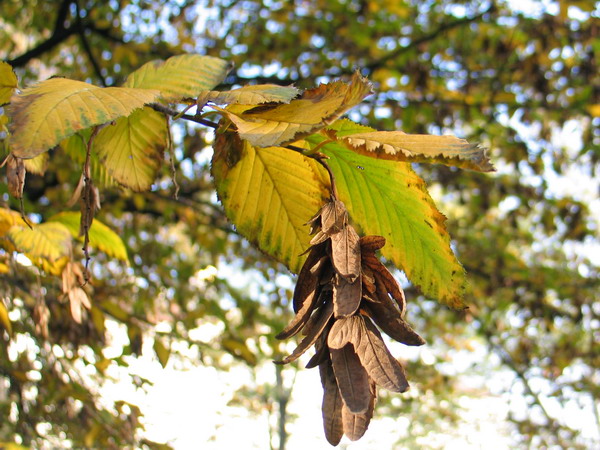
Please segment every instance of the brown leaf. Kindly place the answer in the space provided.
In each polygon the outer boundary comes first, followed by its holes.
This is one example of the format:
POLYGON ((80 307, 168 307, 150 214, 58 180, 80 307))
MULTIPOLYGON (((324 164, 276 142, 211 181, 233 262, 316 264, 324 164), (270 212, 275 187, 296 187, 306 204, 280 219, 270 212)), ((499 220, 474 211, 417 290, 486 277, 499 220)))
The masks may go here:
POLYGON ((333 307, 332 302, 327 302, 312 316, 317 318, 315 320, 311 317, 311 319, 304 329, 306 335, 292 353, 281 361, 274 361, 278 364, 287 364, 294 361, 302 355, 308 348, 314 344, 316 340, 320 337, 327 325, 333 314, 333 307))
POLYGON ((361 252, 364 253, 369 252, 373 253, 378 250, 384 247, 386 242, 385 238, 381 236, 373 235, 367 235, 369 236, 364 236, 360 238, 360 244, 361 252))
POLYGON ((320 376, 324 392, 322 407, 323 423, 326 438, 329 443, 334 446, 338 445, 343 435, 342 418, 341 414, 343 403, 334 374, 331 361, 327 360, 326 362, 319 365, 320 376))
POLYGON ((338 274, 334 275, 333 292, 333 310, 335 318, 347 317, 353 315, 358 310, 362 296, 362 288, 361 275, 352 283, 349 282, 344 278, 338 274))
POLYGON ((313 246, 310 250, 306 260, 299 273, 293 296, 293 304, 294 312, 298 312, 306 301, 311 301, 311 297, 318 294, 317 289, 319 285, 319 276, 324 263, 327 259, 324 246, 313 246))
POLYGON ((407 390, 409 386, 403 369, 399 362, 393 357, 385 345, 378 330, 369 318, 366 319, 362 316, 352 316, 360 320, 355 324, 355 328, 359 331, 350 334, 356 353, 367 372, 369 377, 379 385, 389 390, 396 392, 403 392, 407 390))
POLYGON ((329 239, 329 235, 328 235, 322 231, 319 230, 313 237, 310 241, 310 245, 317 245, 322 243, 329 239))
POLYGON ((23 191, 26 173, 26 171, 23 159, 15 157, 12 153, 7 158, 6 162, 7 170, 7 182, 10 195, 18 199, 22 198, 23 191))
POLYGON ((320 292, 318 296, 315 288, 305 300, 290 323, 286 326, 284 330, 275 337, 280 340, 286 339, 295 335, 300 331, 309 319, 314 309, 318 304, 318 297, 321 297, 320 292))
POLYGON ((379 328, 391 338, 406 345, 415 346, 419 346, 426 343, 410 326, 402 317, 400 312, 386 293, 385 296, 386 301, 364 302, 363 306, 366 310, 368 314, 379 328))
MULTIPOLYGON (((327 338, 329 331, 327 327, 315 343, 315 353, 304 367, 308 369, 316 367, 326 362, 329 358, 329 353, 327 345, 327 338)), ((329 324, 328 326, 330 329, 331 327, 329 324)))
POLYGON ((340 232, 347 225, 348 219, 348 214, 344 203, 338 200, 333 200, 324 205, 321 211, 321 227, 324 234, 331 235, 340 232))
POLYGON ((357 414, 365 413, 368 409, 371 399, 369 375, 355 351, 352 344, 347 344, 340 349, 330 348, 330 354, 336 380, 344 403, 351 412, 357 414))
POLYGON ((96 210, 100 208, 99 191, 93 184, 91 179, 88 178, 84 183, 81 195, 81 203, 80 207, 81 213, 79 236, 84 236, 90 229, 95 216, 96 210))
POLYGON ((354 414, 344 404, 342 407, 342 416, 343 432, 350 440, 355 441, 361 438, 366 431, 373 415, 377 392, 375 383, 371 382, 370 386, 371 394, 371 399, 367 411, 361 414, 354 414))
POLYGON ((376 258, 367 257, 366 262, 368 266, 373 272, 375 279, 377 288, 380 292, 384 290, 391 295, 398 305, 402 314, 403 314, 406 308, 406 302, 403 290, 384 264, 376 258), (381 282, 382 288, 378 287, 381 282))
POLYGON ((357 322, 359 318, 355 316, 349 316, 351 317, 342 318, 335 321, 332 326, 328 335, 327 344, 329 348, 340 349, 349 343, 353 341, 353 333, 358 333, 357 328, 357 322))
POLYGON ((337 272, 347 280, 352 283, 358 278, 361 270, 361 257, 359 239, 358 235, 352 226, 348 225, 343 228, 340 232, 331 235, 331 241, 332 263, 337 272))

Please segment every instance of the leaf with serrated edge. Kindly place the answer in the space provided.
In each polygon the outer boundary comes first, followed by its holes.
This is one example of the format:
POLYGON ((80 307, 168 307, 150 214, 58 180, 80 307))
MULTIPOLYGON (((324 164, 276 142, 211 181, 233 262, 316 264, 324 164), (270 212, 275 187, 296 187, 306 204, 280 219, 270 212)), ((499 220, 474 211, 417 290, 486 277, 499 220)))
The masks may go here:
POLYGON ((344 434, 352 441, 358 441, 364 434, 368 427, 374 411, 376 396, 376 386, 371 382, 371 399, 366 412, 361 414, 355 414, 351 412, 349 408, 344 405, 342 407, 342 421, 344 434))
POLYGON ((204 90, 209 90, 221 83, 231 68, 231 64, 224 60, 214 57, 190 54, 171 57, 164 61, 150 61, 129 75, 123 86, 128 87, 154 89, 159 90, 161 99, 167 102, 174 102, 189 98, 194 98, 204 90))
POLYGON ((346 111, 358 104, 371 92, 371 84, 357 72, 348 84, 338 81, 321 85, 316 88, 305 91, 299 99, 293 100, 289 104, 253 106, 234 105, 226 109, 214 107, 226 115, 236 126, 241 137, 257 147, 266 147, 287 144, 322 129, 336 119, 346 111))
MULTIPOLYGON (((405 272, 410 281, 421 289, 424 294, 455 308, 465 308, 462 296, 465 284, 465 272, 450 248, 450 238, 445 228, 445 218, 437 209, 427 190, 424 182, 412 169, 408 163, 380 160, 360 155, 337 143, 329 143, 322 146, 321 151, 330 157, 328 163, 335 176, 339 197, 345 204, 352 219, 362 230, 363 234, 382 235, 386 240, 386 246, 380 250, 384 256, 405 272)), ((317 145, 324 140, 323 136, 313 135, 306 140, 317 145)))
POLYGON ((12 66, 5 62, 0 61, 0 105, 2 105, 9 102, 12 95, 18 86, 18 80, 16 75, 13 70, 12 66))
POLYGON ((163 159, 163 153, 168 143, 168 127, 165 116, 147 107, 133 112, 130 116, 120 118, 110 125, 102 129, 94 139, 92 147, 112 177, 123 185, 135 191, 147 190, 154 181, 163 159))
POLYGON ((486 153, 486 149, 476 144, 470 144, 465 140, 449 135, 440 136, 407 134, 401 131, 377 131, 360 125, 355 128, 356 133, 351 133, 353 123, 348 120, 343 120, 343 124, 333 124, 328 130, 328 135, 339 139, 355 152, 371 157, 397 161, 438 163, 461 168, 484 172, 489 172, 495 170, 486 153), (337 126, 342 130, 341 134, 336 133, 337 126))
POLYGON ((84 82, 60 78, 54 78, 39 83, 12 97, 9 113, 12 118, 10 146, 14 155, 23 158, 32 158, 56 145, 66 138, 83 129, 109 122, 128 115, 145 104, 156 101, 159 94, 158 90, 114 87, 102 88, 84 82))
POLYGON ((276 147, 266 148, 256 148, 236 137, 234 133, 217 133, 212 169, 218 194, 227 215, 240 234, 256 245, 263 251, 286 265, 293 272, 298 272, 306 256, 302 255, 309 246, 310 236, 305 223, 324 202, 328 195, 328 178, 315 161, 291 150, 276 147))
POLYGON ((321 381, 324 391, 322 407, 323 424, 326 438, 329 443, 334 446, 338 445, 343 435, 342 420, 341 412, 343 403, 332 368, 331 361, 327 361, 319 366, 321 381))
MULTIPOLYGON (((105 253, 110 257, 116 258, 126 262, 128 261, 127 251, 124 243, 119 235, 99 220, 95 218, 89 230, 89 245, 105 253)), ((74 238, 78 237, 81 218, 80 212, 61 212, 48 219, 48 223, 56 222, 65 226, 74 238)))
POLYGON ((31 228, 16 225, 10 228, 7 234, 17 250, 28 257, 37 265, 52 272, 60 274, 62 267, 66 262, 65 258, 70 256, 72 244, 72 239, 68 229, 60 223, 48 222, 39 225, 35 225, 31 228), (60 262, 60 267, 54 264, 60 262))
POLYGON ((393 357, 385 345, 378 330, 373 324, 370 319, 366 319, 362 316, 354 316, 351 318, 357 320, 354 327, 358 332, 351 333, 352 343, 362 365, 366 370, 370 378, 379 385, 391 391, 398 392, 405 392, 409 386, 403 369, 399 362, 393 357))
POLYGON ((197 99, 198 105, 203 105, 209 102, 216 104, 230 104, 235 103, 247 105, 254 105, 269 102, 288 103, 299 94, 299 90, 292 86, 282 86, 271 84, 245 86, 237 89, 226 91, 205 91, 201 92, 197 99))
POLYGON ((345 404, 352 413, 358 414, 365 413, 368 409, 371 398, 369 376, 351 344, 348 344, 340 349, 336 349, 330 348, 330 354, 335 375, 339 390, 345 404))

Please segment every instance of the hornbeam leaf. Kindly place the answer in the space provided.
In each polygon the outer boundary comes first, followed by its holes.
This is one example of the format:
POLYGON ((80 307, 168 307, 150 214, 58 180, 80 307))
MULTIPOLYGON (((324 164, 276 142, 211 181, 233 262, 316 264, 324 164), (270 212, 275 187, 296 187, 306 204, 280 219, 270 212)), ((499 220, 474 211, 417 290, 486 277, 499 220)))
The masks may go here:
POLYGON ((33 225, 33 228, 24 227, 20 225, 16 225, 10 228, 8 232, 8 236, 16 250, 24 254, 37 266, 50 273, 56 275, 60 275, 65 264, 67 263, 71 253, 72 240, 71 235, 66 227, 59 223, 48 222, 38 225, 33 225))
POLYGON ((126 87, 152 89, 159 90, 161 99, 167 102, 176 102, 188 98, 194 98, 204 90, 209 90, 221 83, 232 67, 229 62, 218 58, 200 55, 178 55, 163 61, 158 60, 149 62, 129 75, 124 85, 126 87))
POLYGON ((38 175, 43 175, 48 167, 49 157, 49 153, 43 153, 31 159, 23 160, 24 165, 27 172, 32 173, 38 175))
POLYGON ((337 273, 334 278, 333 289, 333 295, 334 315, 336 318, 347 317, 353 315, 358 310, 362 296, 362 284, 361 275, 353 282, 351 283, 337 273))
POLYGON ((370 319, 366 319, 362 316, 353 316, 359 319, 356 325, 357 332, 351 334, 353 346, 362 366, 365 368, 369 378, 379 385, 389 390, 396 392, 405 392, 409 386, 403 368, 400 364, 391 354, 385 345, 379 332, 370 319))
MULTIPOLYGON (((465 283, 465 275, 450 246, 450 239, 444 224, 445 218, 437 209, 426 188, 424 181, 413 171, 408 163, 382 160, 371 158, 356 153, 336 142, 321 146, 321 151, 330 157, 328 163, 336 178, 336 184, 340 199, 345 203, 351 218, 362 230, 363 234, 373 234, 385 237, 386 245, 381 250, 382 255, 389 259, 399 268, 404 271, 411 282, 420 287, 423 293, 455 308, 463 308, 462 294, 465 283)), ((323 136, 313 135, 305 140, 315 144, 323 141, 323 136)))
POLYGON ((227 115, 236 126, 240 136, 256 147, 266 147, 287 144, 317 131, 328 125, 348 110, 362 101, 371 91, 371 85, 367 80, 356 73, 349 84, 338 81, 321 85, 314 89, 305 91, 300 98, 285 104, 255 106, 257 105, 233 105, 226 109, 216 108, 227 115))
MULTIPOLYGON (((59 144, 61 149, 71 158, 77 163, 83 166, 86 160, 87 154, 87 145, 92 133, 92 129, 85 129, 65 139, 59 144)), ((115 185, 116 181, 109 174, 105 166, 100 160, 96 152, 90 152, 90 161, 91 177, 96 185, 104 187, 111 187, 115 185)), ((47 156, 47 153, 42 154, 47 156)))
POLYGON ((359 237, 353 227, 349 225, 343 228, 340 232, 331 235, 331 249, 332 253, 331 257, 333 265, 339 275, 345 278, 348 282, 353 283, 359 277, 361 269, 361 263, 359 237))
POLYGON ((390 337, 397 341, 410 346, 419 346, 426 343, 410 326, 403 318, 401 312, 385 292, 377 297, 376 301, 369 301, 364 303, 365 308, 372 319, 379 328, 390 337))
POLYGON ((203 105, 209 102, 216 104, 229 104, 236 103, 246 105, 254 105, 269 102, 288 103, 299 94, 299 90, 292 86, 282 86, 271 84, 264 84, 260 85, 245 86, 237 89, 226 91, 205 91, 201 92, 197 99, 198 105, 203 105))
POLYGON ((256 148, 238 138, 235 133, 217 132, 212 168, 218 195, 229 218, 239 232, 263 251, 288 266, 290 270, 297 273, 306 257, 301 254, 309 247, 310 236, 305 224, 324 202, 328 195, 328 181, 327 176, 315 161, 291 150, 276 147, 266 148, 256 148))
POLYGON ((328 259, 326 255, 324 246, 313 246, 310 251, 306 260, 298 276, 293 296, 293 304, 294 312, 298 312, 306 300, 311 301, 312 297, 316 295, 318 296, 319 280, 321 272, 328 259))
POLYGON ((351 344, 347 344, 340 349, 336 349, 330 348, 330 354, 335 376, 341 396, 342 396, 345 406, 354 414, 361 414, 367 412, 372 397, 370 390, 370 380, 367 371, 363 366, 354 348, 351 344))
POLYGON ((13 70, 12 66, 5 62, 0 61, 0 105, 8 103, 13 93, 18 87, 18 80, 16 75, 13 70))
MULTIPOLYGON (((120 236, 103 223, 95 218, 89 230, 89 244, 93 247, 105 253, 110 257, 117 258, 128 263, 128 257, 125 245, 120 236)), ((54 222, 62 224, 66 227, 73 237, 78 238, 81 219, 81 213, 68 211, 59 213, 48 219, 49 223, 54 222)))
POLYGON ((157 90, 114 87, 102 88, 83 82, 61 78, 54 78, 39 83, 32 87, 24 90, 20 95, 13 96, 9 110, 12 117, 10 147, 15 156, 22 158, 32 158, 56 145, 65 138, 71 136, 80 130, 112 121, 120 117, 128 115, 145 104, 156 101, 159 94, 157 90))
POLYGON ((334 446, 338 445, 343 435, 342 418, 342 411, 343 403, 334 374, 331 362, 329 360, 319 365, 321 381, 324 391, 322 407, 323 424, 326 438, 329 443, 334 446))
POLYGON ((440 136, 407 134, 401 131, 378 131, 359 125, 352 131, 352 122, 348 120, 340 120, 328 128, 328 135, 340 140, 351 149, 356 152, 371 157, 397 161, 438 163, 461 168, 484 172, 489 172, 495 170, 488 157, 485 149, 477 144, 470 144, 465 140, 449 135, 440 136), (338 127, 341 132, 336 132, 338 127))
POLYGON ((94 139, 92 147, 112 177, 121 184, 135 191, 147 190, 155 179, 163 157, 163 153, 168 144, 168 126, 165 116, 148 107, 134 111, 130 116, 120 118, 110 125, 102 129, 94 139))

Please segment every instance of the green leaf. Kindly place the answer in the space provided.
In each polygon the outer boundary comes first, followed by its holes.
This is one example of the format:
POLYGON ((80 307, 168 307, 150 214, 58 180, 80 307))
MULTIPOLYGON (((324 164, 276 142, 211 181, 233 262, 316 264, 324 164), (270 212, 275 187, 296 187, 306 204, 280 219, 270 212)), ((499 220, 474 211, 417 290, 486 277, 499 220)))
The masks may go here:
MULTIPOLYGON (((128 257, 125 245, 119 235, 97 219, 94 219, 89 230, 89 244, 93 247, 105 253, 110 257, 116 258, 128 263, 128 257)), ((74 212, 68 211, 56 214, 48 220, 48 223, 58 223, 64 225, 73 237, 78 238, 81 218, 81 212, 74 212)))
POLYGON ((39 83, 12 98, 10 113, 12 120, 10 128, 12 134, 10 142, 11 149, 15 156, 22 158, 32 158, 54 146, 79 131, 96 125, 103 124, 128 115, 145 104, 156 101, 160 91, 145 89, 119 88, 102 88, 83 82, 61 78, 54 78, 39 83))
POLYGON ((228 104, 235 103, 247 105, 254 105, 269 102, 288 103, 299 94, 299 90, 292 86, 282 86, 271 84, 260 85, 246 86, 237 89, 226 91, 207 91, 203 92, 198 96, 197 103, 203 105, 209 102, 217 104, 228 104))
MULTIPOLYGON (((455 308, 463 307, 462 294, 465 282, 464 270, 450 248, 450 239, 444 224, 445 218, 437 209, 428 193, 424 182, 412 169, 409 163, 381 160, 355 153, 339 143, 329 143, 320 148, 329 158, 328 163, 335 176, 340 199, 345 203, 351 218, 362 230, 364 234, 379 235, 386 237, 386 246, 381 250, 383 255, 404 271, 412 283, 420 287, 423 293, 455 308)), ((306 140, 315 145, 324 140, 323 136, 313 135, 306 140)))
POLYGON ((112 124, 102 129, 94 139, 92 149, 96 152, 111 176, 121 184, 130 188, 135 191, 147 190, 155 179, 163 158, 163 153, 168 144, 168 125, 165 116, 148 107, 133 112, 130 116, 120 118, 112 124))
POLYGON ((287 144, 317 131, 323 128, 348 110, 361 102, 365 97, 371 93, 371 85, 367 80, 356 73, 349 84, 339 81, 321 85, 314 89, 305 91, 301 97, 287 104, 269 105, 232 105, 226 109, 216 108, 227 116, 236 125, 239 135, 256 147, 267 147, 287 144))
POLYGON ((465 140, 449 135, 440 136, 407 134, 400 131, 377 131, 371 128, 356 124, 348 120, 340 120, 328 128, 328 135, 335 139, 339 139, 349 148, 356 152, 366 156, 397 161, 438 163, 461 168, 485 172, 494 171, 493 166, 486 154, 485 149, 476 144, 470 144, 465 140))
POLYGON ((202 91, 211 89, 221 83, 232 67, 227 61, 214 57, 198 55, 178 55, 163 61, 152 61, 145 64, 140 68, 129 75, 124 85, 126 87, 152 89, 160 90, 162 100, 169 102, 176 102, 188 98, 194 98, 202 91))
POLYGON ((16 75, 13 70, 12 66, 7 63, 0 61, 0 106, 9 102, 12 95, 18 86, 18 80, 16 75))
POLYGON ((300 255, 309 247, 309 227, 304 224, 320 209, 328 195, 328 181, 316 162, 296 152, 279 147, 257 148, 240 139, 233 133, 218 133, 215 142, 215 153, 213 158, 212 169, 218 194, 228 217, 240 233, 266 253, 288 266, 293 272, 298 272, 305 257, 300 255))
POLYGON ((165 368, 168 362, 170 355, 170 349, 166 347, 158 337, 155 337, 153 347, 154 350, 162 367, 165 368))

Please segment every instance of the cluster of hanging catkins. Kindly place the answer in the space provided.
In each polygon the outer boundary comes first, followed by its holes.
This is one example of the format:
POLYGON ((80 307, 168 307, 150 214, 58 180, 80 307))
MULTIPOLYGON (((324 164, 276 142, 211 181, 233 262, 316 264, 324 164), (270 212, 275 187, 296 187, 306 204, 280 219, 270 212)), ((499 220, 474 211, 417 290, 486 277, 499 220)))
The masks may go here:
POLYGON ((364 434, 372 417, 377 394, 377 385, 395 392, 404 392, 409 388, 402 365, 390 354, 377 327, 394 339, 407 345, 422 345, 425 341, 404 321, 405 299, 402 289, 374 253, 386 244, 382 236, 367 236, 360 238, 349 223, 347 210, 340 200, 332 200, 326 204, 310 222, 313 237, 307 259, 300 272, 293 298, 295 318, 276 338, 286 339, 301 331, 304 337, 294 351, 279 363, 284 364, 295 360, 315 343, 316 353, 307 364, 307 368, 319 366, 324 395, 322 407, 325 434, 329 444, 337 445, 344 434, 351 440, 357 440, 364 434))

